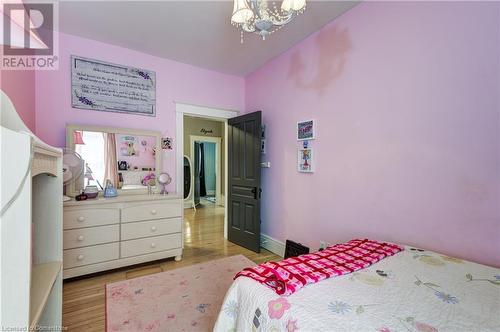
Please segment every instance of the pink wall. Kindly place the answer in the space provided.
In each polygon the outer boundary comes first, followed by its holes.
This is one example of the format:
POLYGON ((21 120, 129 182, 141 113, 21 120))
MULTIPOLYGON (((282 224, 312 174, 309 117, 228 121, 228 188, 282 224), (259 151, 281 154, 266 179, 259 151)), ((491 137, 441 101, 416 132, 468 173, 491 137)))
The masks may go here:
MULTIPOLYGON (((65 146, 65 124, 84 124, 154 130, 175 138, 175 106, 174 101, 228 109, 242 110, 244 106, 244 78, 222 74, 207 70, 149 55, 128 49, 70 35, 60 34, 59 43, 60 47, 59 62, 59 71, 38 71, 36 75, 37 88, 36 92, 37 112, 36 117, 37 135, 49 144, 57 146, 65 146), (156 117, 129 115, 88 110, 72 109, 71 104, 71 80, 70 55, 75 55, 152 70, 156 72, 157 85, 156 90, 157 112, 156 117)), ((164 161, 164 168, 174 179, 175 169, 175 149, 161 154, 164 161)), ((175 178, 170 185, 170 190, 175 189, 175 178)))
POLYGON ((267 158, 273 167, 263 170, 263 232, 280 240, 291 238, 317 248, 320 240, 336 242, 358 237, 367 237, 411 244, 500 267, 500 177, 499 84, 500 12, 498 3, 371 2, 361 4, 246 78, 246 111, 262 109, 267 131, 267 158), (318 120, 318 138, 311 144, 316 154, 316 173, 300 175, 296 169, 295 122, 311 118, 318 120))
POLYGON ((0 73, 0 88, 9 96, 22 120, 31 131, 35 132, 35 73, 34 71, 30 70, 25 71, 1 70, 0 73))
POLYGON ((116 135, 116 152, 118 161, 126 161, 132 170, 135 166, 140 169, 145 168, 155 168, 155 157, 152 148, 154 148, 156 144, 156 139, 152 136, 135 136, 135 142, 134 147, 138 154, 133 156, 122 155, 121 150, 122 148, 126 148, 126 144, 124 144, 123 137, 126 136, 134 136, 132 135, 116 135), (145 147, 141 145, 142 140, 147 142, 145 147))

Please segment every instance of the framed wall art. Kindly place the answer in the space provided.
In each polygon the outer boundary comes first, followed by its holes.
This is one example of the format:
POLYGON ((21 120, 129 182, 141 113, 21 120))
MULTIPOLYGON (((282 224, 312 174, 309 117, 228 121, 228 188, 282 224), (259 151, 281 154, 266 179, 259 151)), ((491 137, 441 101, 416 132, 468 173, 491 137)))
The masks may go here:
POLYGON ((315 139, 315 120, 306 120, 297 123, 297 140, 300 141, 307 140, 311 140, 315 139))
POLYGON ((310 173, 314 172, 314 168, 313 149, 311 148, 299 148, 298 151, 298 171, 304 173, 310 173))
POLYGON ((162 139, 162 149, 165 150, 172 150, 172 138, 170 137, 165 137, 163 138, 162 139))
POLYGON ((137 147, 137 142, 136 137, 126 135, 121 137, 121 143, 120 148, 121 156, 128 156, 126 157, 135 156, 139 156, 139 150, 137 147))
POLYGON ((74 108, 141 115, 156 116, 156 76, 154 71, 147 70, 80 57, 75 56, 71 56, 71 72, 72 106, 74 108))

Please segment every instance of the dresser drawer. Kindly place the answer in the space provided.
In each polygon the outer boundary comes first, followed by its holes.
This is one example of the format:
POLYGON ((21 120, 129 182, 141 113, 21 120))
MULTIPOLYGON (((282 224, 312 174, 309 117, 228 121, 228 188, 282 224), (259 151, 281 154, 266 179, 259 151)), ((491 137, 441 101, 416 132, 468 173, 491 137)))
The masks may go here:
POLYGON ((65 269, 107 261, 114 260, 119 258, 119 243, 109 243, 111 244, 106 244, 82 248, 64 250, 63 255, 63 265, 64 269, 65 269))
POLYGON ((122 208, 121 222, 131 222, 147 220, 151 220, 165 218, 181 217, 182 213, 182 209, 181 204, 179 200, 173 200, 171 201, 166 201, 159 203, 150 203, 129 207, 122 208))
POLYGON ((159 236, 151 237, 140 239, 121 242, 121 258, 141 255, 146 254, 173 249, 181 247, 181 233, 159 236))
POLYGON ((96 227, 66 230, 63 233, 63 249, 68 249, 108 243, 113 242, 118 242, 119 240, 120 229, 118 224, 112 225, 96 227))
POLYGON ((161 235, 175 233, 179 233, 182 231, 182 227, 181 218, 173 218, 171 219, 164 219, 158 220, 137 222, 133 222, 122 224, 121 229, 121 240, 128 240, 161 235))
POLYGON ((119 209, 113 208, 91 208, 87 209, 68 210, 66 208, 63 215, 64 223, 64 229, 85 228, 83 227, 99 226, 119 223, 120 214, 119 209))

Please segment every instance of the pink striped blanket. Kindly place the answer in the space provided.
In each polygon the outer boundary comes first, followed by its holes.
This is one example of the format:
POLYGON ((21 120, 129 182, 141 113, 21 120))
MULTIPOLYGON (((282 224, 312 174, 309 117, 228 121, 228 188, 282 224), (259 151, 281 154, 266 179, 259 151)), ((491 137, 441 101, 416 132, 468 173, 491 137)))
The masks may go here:
POLYGON ((246 268, 238 273, 234 278, 235 279, 241 276, 249 277, 271 288, 279 295, 287 296, 292 294, 309 284, 315 283, 328 278, 348 274, 367 267, 389 256, 391 256, 405 249, 395 244, 364 239, 355 239, 345 243, 336 245, 329 247, 322 251, 290 258, 277 262, 267 262, 254 267, 246 268))

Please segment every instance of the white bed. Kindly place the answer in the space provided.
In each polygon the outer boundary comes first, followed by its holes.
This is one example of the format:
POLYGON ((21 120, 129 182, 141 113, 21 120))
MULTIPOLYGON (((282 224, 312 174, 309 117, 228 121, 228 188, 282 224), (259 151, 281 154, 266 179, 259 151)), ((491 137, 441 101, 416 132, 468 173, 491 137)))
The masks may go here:
POLYGON ((236 279, 228 291, 213 331, 378 331, 382 332, 407 331, 433 332, 438 331, 500 331, 500 269, 482 265, 445 256, 437 253, 406 247, 404 251, 383 260, 363 270, 347 275, 336 277, 307 286, 289 297, 280 297, 273 290, 249 278, 240 277, 236 279))

